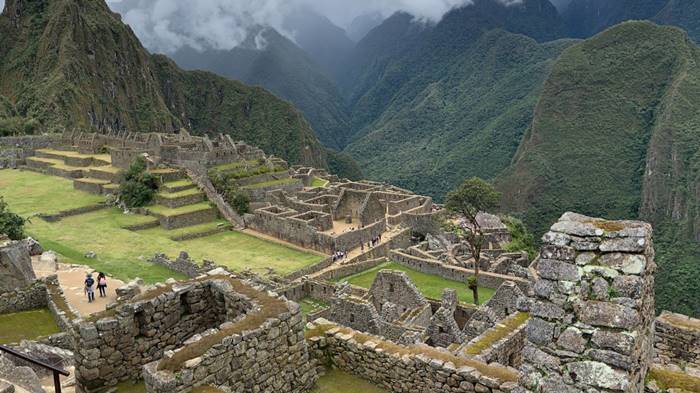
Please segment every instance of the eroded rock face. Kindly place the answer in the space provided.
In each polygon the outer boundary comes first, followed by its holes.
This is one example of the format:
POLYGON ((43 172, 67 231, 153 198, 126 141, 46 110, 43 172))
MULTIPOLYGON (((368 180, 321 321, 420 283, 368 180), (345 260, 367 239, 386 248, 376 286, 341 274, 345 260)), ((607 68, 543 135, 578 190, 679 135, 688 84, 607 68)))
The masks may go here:
POLYGON ((530 392, 641 392, 651 359, 652 324, 654 315, 653 275, 655 270, 650 224, 633 221, 608 221, 566 212, 544 237, 541 258, 534 264, 535 274, 532 304, 527 330, 528 336, 524 352, 521 381, 523 388, 530 392))
POLYGON ((31 263, 31 258, 28 250, 23 242, 8 242, 0 246, 0 293, 10 291, 16 288, 24 287, 36 279, 31 263))

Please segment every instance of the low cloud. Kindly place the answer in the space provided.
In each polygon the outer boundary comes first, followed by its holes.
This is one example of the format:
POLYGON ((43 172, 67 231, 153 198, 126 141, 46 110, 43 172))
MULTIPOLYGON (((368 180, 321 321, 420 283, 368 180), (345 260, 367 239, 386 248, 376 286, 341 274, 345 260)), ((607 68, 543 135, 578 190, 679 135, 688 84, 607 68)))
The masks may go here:
MULTIPOLYGON (((286 16, 299 9, 310 9, 327 17, 341 27, 345 27, 358 15, 370 12, 378 12, 386 17, 398 11, 403 11, 413 15, 419 20, 429 22, 437 22, 451 9, 469 4, 471 0, 356 0, 350 2, 345 0, 143 0, 112 0, 108 2, 115 11, 122 13, 124 22, 129 24, 146 47, 155 52, 171 53, 186 45, 199 50, 208 49, 229 50, 240 45, 245 41, 250 31, 260 26, 273 28, 293 40, 295 32, 286 30, 284 22, 286 16)), ((265 43, 260 40, 255 39, 256 47, 265 43)))

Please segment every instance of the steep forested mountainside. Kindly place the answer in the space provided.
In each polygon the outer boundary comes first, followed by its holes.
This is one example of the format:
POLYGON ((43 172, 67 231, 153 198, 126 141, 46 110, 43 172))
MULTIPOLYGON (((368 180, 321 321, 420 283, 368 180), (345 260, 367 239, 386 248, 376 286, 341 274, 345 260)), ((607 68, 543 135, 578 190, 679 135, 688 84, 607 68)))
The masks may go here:
POLYGON ((310 58, 333 80, 337 79, 343 71, 348 56, 355 44, 348 36, 344 30, 334 24, 326 17, 319 14, 308 7, 298 7, 286 17, 283 24, 286 30, 290 31, 296 44, 307 53, 310 58))
POLYGON ((493 176, 507 166, 529 122, 539 89, 548 71, 548 65, 568 42, 540 43, 557 37, 561 34, 562 24, 556 9, 548 0, 527 0, 518 5, 506 6, 495 0, 479 0, 468 6, 451 11, 436 25, 424 24, 405 14, 396 14, 368 34, 358 45, 344 86, 352 108, 351 127, 354 133, 346 149, 359 163, 364 172, 371 177, 394 182, 413 188, 417 191, 439 196, 467 175, 493 176))
POLYGON ((122 23, 118 14, 112 13, 103 0, 7 0, 0 21, 0 104, 6 116, 1 123, 16 126, 16 132, 36 122, 41 130, 57 130, 76 127, 90 129, 123 129, 168 132, 187 127, 196 133, 223 132, 247 141, 293 162, 326 166, 326 152, 301 114, 292 106, 260 88, 254 88, 207 73, 185 73, 166 58, 150 55, 128 27, 122 23))
POLYGON ((700 43, 700 0, 669 0, 667 4, 653 19, 657 23, 672 25, 680 27, 688 31, 689 35, 698 43, 700 43))
POLYGON ((241 45, 231 50, 215 50, 209 49, 202 52, 186 47, 173 54, 173 59, 185 69, 199 69, 208 71, 253 85, 262 86, 275 94, 288 100, 301 110, 321 141, 328 147, 339 148, 339 143, 347 129, 347 115, 343 101, 335 85, 318 66, 295 44, 271 28, 261 28, 249 34, 249 38, 241 45), (263 48, 256 44, 256 40, 265 42, 263 48))
POLYGON ((640 218, 651 221, 655 226, 660 271, 657 292, 659 306, 690 314, 700 314, 700 294, 696 284, 700 279, 699 251, 700 219, 698 192, 700 183, 700 50, 680 29, 655 25, 649 22, 626 22, 565 50, 554 66, 544 86, 530 127, 509 170, 498 180, 505 197, 504 210, 519 212, 535 233, 542 233, 564 211, 569 210, 612 218, 640 218))

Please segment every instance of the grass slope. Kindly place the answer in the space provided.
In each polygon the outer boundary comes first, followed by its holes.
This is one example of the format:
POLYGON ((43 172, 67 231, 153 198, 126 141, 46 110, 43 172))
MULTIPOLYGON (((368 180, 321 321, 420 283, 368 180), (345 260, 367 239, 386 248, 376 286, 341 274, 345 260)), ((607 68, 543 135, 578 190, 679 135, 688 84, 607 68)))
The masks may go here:
MULTIPOLYGON (((249 268, 262 274, 270 267, 282 275, 321 261, 321 256, 304 252, 237 232, 224 232, 211 236, 180 242, 172 241, 170 237, 186 233, 187 228, 168 231, 158 228, 135 232, 122 228, 151 221, 153 217, 130 214, 126 215, 116 208, 110 208, 66 218, 54 223, 49 223, 35 217, 26 228, 27 233, 41 242, 45 248, 54 250, 70 261, 87 265, 126 281, 139 276, 148 282, 162 281, 169 277, 183 278, 165 268, 149 263, 147 259, 160 252, 175 258, 184 249, 194 259, 200 262, 205 258, 239 271, 249 268), (88 251, 95 251, 98 258, 88 259, 83 256, 88 251)), ((93 204, 92 195, 72 189, 71 182, 65 179, 29 172, 2 170, 0 176, 0 192, 12 209, 23 216, 49 209, 54 212, 82 206, 79 201, 93 204), (28 189, 23 184, 32 185, 28 189)), ((202 230, 202 226, 188 228, 194 232, 202 230)))
POLYGON ((506 210, 519 212, 534 233, 544 233, 562 212, 569 210, 613 219, 642 218, 654 223, 658 240, 657 255, 661 273, 657 283, 658 307, 697 315, 700 311, 700 292, 691 284, 700 280, 700 272, 691 261, 697 249, 693 242, 698 233, 697 195, 700 141, 700 51, 680 29, 657 26, 649 22, 626 22, 566 50, 557 61, 544 87, 530 128, 525 136, 511 167, 499 180, 499 187, 504 193, 506 210), (677 271, 693 275, 680 282, 669 280, 677 271), (673 298, 668 294, 683 291, 688 296, 673 298))
POLYGON ((41 309, 0 315, 0 344, 18 343, 23 340, 34 340, 40 337, 47 336, 61 332, 61 330, 56 323, 51 312, 47 309, 41 309))
MULTIPOLYGON (((377 274, 380 270, 387 269, 405 272, 423 294, 424 296, 434 299, 441 299, 444 288, 451 288, 456 290, 460 302, 472 304, 473 298, 471 290, 468 290, 465 283, 445 279, 441 277, 420 272, 404 266, 395 262, 388 262, 371 269, 346 277, 335 280, 338 281, 346 281, 353 285, 359 286, 365 288, 370 288, 377 274)), ((486 301, 493 296, 495 290, 490 288, 479 287, 479 298, 482 303, 486 301)))
POLYGON ((385 390, 365 380, 353 375, 337 369, 328 369, 325 374, 319 378, 316 385, 311 391, 311 393, 385 393, 385 390))

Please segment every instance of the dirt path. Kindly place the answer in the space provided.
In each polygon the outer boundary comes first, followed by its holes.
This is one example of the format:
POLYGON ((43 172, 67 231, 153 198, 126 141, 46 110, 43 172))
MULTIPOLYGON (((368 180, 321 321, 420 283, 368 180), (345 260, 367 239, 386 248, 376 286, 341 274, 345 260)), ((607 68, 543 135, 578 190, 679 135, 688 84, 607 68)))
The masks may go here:
MULTIPOLYGON (((325 273, 339 268, 343 266, 342 263, 346 262, 363 254, 370 252, 374 248, 368 248, 366 244, 364 247, 357 247, 349 251, 347 259, 340 260, 334 263, 328 267, 310 275, 311 278, 317 277, 325 273)), ((399 227, 393 227, 387 231, 382 234, 382 240, 375 248, 385 244, 399 234, 403 229, 399 227)))
POLYGON ((63 289, 66 299, 71 306, 83 316, 90 315, 104 310, 107 305, 116 301, 117 298, 115 289, 124 285, 124 282, 110 277, 107 278, 107 286, 106 297, 100 297, 96 285, 94 286, 95 292, 95 301, 90 304, 84 291, 84 283, 87 273, 93 273, 93 279, 97 280, 97 272, 87 266, 75 267, 68 265, 58 264, 56 268, 51 264, 43 263, 37 258, 33 258, 33 267, 37 277, 44 277, 53 274, 57 274, 61 288, 63 289))

